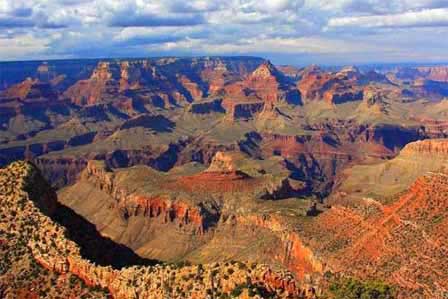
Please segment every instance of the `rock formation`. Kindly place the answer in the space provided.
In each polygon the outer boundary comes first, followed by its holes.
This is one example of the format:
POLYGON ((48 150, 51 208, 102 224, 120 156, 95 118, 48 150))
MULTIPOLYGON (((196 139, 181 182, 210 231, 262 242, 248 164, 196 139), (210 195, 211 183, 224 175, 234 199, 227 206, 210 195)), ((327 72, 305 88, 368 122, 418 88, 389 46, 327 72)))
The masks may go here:
POLYGON ((280 298, 288 293, 304 297, 303 287, 319 291, 332 283, 331 277, 381 280, 396 286, 400 298, 435 298, 446 291, 445 250, 445 183, 447 159, 448 116, 446 66, 334 68, 275 66, 265 59, 250 57, 207 57, 189 58, 167 57, 163 58, 2 63, 0 105, 0 165, 4 166, 15 160, 32 160, 58 191, 58 198, 65 206, 58 204, 34 167, 19 163, 0 171, 11 204, 1 208, 0 253, 7 258, 0 265, 10 276, 0 275, 0 298, 6 289, 13 292, 8 298, 41 296, 31 285, 56 285, 51 279, 61 279, 61 296, 79 298, 84 291, 92 298, 106 297, 110 293, 119 298, 134 298, 149 293, 158 298, 169 293, 172 298, 218 297, 218 293, 265 297, 278 290, 280 298), (13 184, 15 177, 47 191, 38 196, 13 184), (137 261, 137 253, 141 259, 156 259, 168 264, 149 267, 137 261), (178 268, 169 263, 189 260, 194 266, 178 268), (135 266, 119 270, 113 259, 135 266), (94 246, 104 249, 103 258, 90 250, 94 246), (92 239, 89 247, 77 226, 92 239), (273 266, 292 271, 283 273, 271 270, 273 266), (256 266, 265 261, 270 266, 256 266))
POLYGON ((297 86, 306 101, 310 101, 323 100, 331 104, 336 104, 353 101, 361 100, 363 95, 361 85, 362 75, 357 69, 349 68, 344 69, 337 73, 328 73, 314 66, 304 70, 303 75, 297 86))
POLYGON ((446 66, 435 66, 433 67, 417 67, 417 69, 423 77, 430 80, 442 82, 448 82, 448 67, 446 66))
POLYGON ((216 112, 221 112, 219 113, 225 112, 224 108, 222 106, 222 99, 213 99, 215 100, 196 102, 198 103, 192 103, 189 109, 189 111, 195 114, 204 114, 216 112))
MULTIPOLYGON (((311 247, 327 256, 327 266, 335 272, 343 272, 367 278, 371 277, 380 278, 399 287, 399 298, 428 298, 437 297, 446 292, 448 288, 446 274, 443 269, 448 262, 444 253, 446 249, 443 245, 447 237, 440 229, 446 221, 446 201, 445 192, 447 175, 442 172, 436 172, 418 178, 407 190, 403 195, 390 198, 385 205, 371 198, 364 198, 362 205, 358 204, 356 209, 347 207, 333 206, 331 210, 318 217, 319 229, 332 225, 337 227, 338 234, 319 244, 315 243, 311 247), (429 260, 424 257, 432 256, 429 260)), ((329 232, 328 237, 333 233, 329 232)))
POLYGON ((235 101, 234 96, 236 100, 250 96, 263 102, 267 106, 271 106, 278 103, 288 103, 297 105, 301 103, 300 95, 294 85, 288 81, 288 79, 269 62, 266 62, 261 65, 242 81, 231 84, 225 87, 225 91, 230 100, 235 101))
MULTIPOLYGON (((87 287, 108 289, 113 298, 158 298, 169 295, 173 298, 204 298, 208 295, 214 295, 234 293, 240 295, 235 289, 246 291, 259 288, 259 290, 277 298, 285 298, 289 296, 297 296, 305 291, 295 283, 290 273, 276 272, 263 265, 241 263, 237 262, 179 267, 172 265, 142 266, 134 266, 117 270, 107 266, 98 266, 82 257, 78 245, 69 239, 66 229, 54 222, 50 217, 55 212, 56 200, 54 194, 48 188, 38 172, 32 165, 24 163, 15 163, 0 172, 0 183, 2 194, 2 216, 1 227, 14 239, 20 231, 20 236, 24 239, 23 248, 44 268, 53 273, 59 273, 63 275, 73 275, 84 281, 87 287)), ((18 291, 7 283, 7 289, 13 293, 18 291)))

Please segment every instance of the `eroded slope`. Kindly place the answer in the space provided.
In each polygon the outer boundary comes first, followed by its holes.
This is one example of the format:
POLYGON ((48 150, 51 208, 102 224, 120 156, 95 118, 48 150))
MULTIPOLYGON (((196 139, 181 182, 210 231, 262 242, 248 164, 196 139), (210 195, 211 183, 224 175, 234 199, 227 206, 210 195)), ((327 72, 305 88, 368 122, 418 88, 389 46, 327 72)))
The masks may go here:
MULTIPOLYGON (((213 264, 184 267, 176 267, 172 265, 142 266, 134 266, 118 270, 108 266, 100 266, 82 257, 79 246, 68 238, 68 233, 66 229, 52 220, 49 216, 57 212, 57 203, 55 195, 44 181, 36 168, 28 163, 17 162, 0 171, 2 211, 1 225, 2 249, 9 246, 19 246, 18 251, 8 251, 20 255, 13 257, 14 264, 8 264, 3 260, 1 277, 2 281, 2 293, 4 289, 8 298, 16 298, 21 291, 33 292, 44 287, 41 280, 22 281, 21 273, 15 271, 14 265, 29 266, 25 263, 32 262, 39 276, 46 271, 51 271, 51 277, 59 278, 55 273, 61 274, 61 278, 73 275, 80 278, 90 288, 73 286, 75 294, 83 293, 87 296, 102 296, 98 289, 107 289, 114 298, 158 298, 168 295, 174 298, 204 298, 208 295, 232 294, 238 296, 252 292, 281 298, 293 295, 306 294, 298 286, 290 274, 272 271, 264 265, 237 263, 213 264), (22 286, 17 287, 16 281, 22 286)), ((48 296, 56 298, 66 290, 62 288, 58 294, 47 293, 48 296)), ((51 282, 50 289, 55 286, 51 282)))

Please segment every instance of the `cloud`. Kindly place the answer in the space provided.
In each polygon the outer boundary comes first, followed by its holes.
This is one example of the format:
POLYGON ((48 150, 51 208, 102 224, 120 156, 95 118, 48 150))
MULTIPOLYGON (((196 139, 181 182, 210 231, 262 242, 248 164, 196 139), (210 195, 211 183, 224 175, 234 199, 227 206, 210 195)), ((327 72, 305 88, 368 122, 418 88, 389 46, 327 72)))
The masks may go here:
POLYGON ((118 2, 116 1, 103 1, 97 2, 97 10, 103 12, 99 17, 101 21, 112 27, 174 27, 193 26, 206 23, 204 12, 214 7, 214 5, 209 5, 200 1, 183 2, 175 1, 136 1, 126 0, 118 2))
POLYGON ((48 7, 38 3, 33 5, 32 1, 25 1, 19 0, 15 1, 9 0, 3 0, 0 6, 0 28, 18 28, 33 27, 45 29, 59 29, 68 27, 67 19, 58 20, 53 16, 57 16, 58 12, 56 12, 49 14, 50 11, 46 9, 48 7))
POLYGON ((0 47, 7 47, 7 39, 12 43, 15 54, 7 54, 8 49, 0 48, 0 60, 21 56, 25 59, 40 57, 99 57, 181 55, 233 54, 260 55, 278 60, 295 61, 310 59, 310 63, 347 60, 360 61, 378 59, 431 59, 447 57, 445 37, 448 32, 448 0, 227 0, 9 0, 0 0, 0 47), (18 50, 23 44, 23 51, 18 50))
POLYGON ((179 13, 192 13, 205 12, 216 11, 225 7, 225 2, 217 0, 195 0, 191 1, 177 0, 172 0, 170 1, 166 1, 164 4, 170 12, 179 13))
POLYGON ((1 17, 0 20, 0 28, 24 27, 30 27, 34 26, 34 22, 32 20, 28 19, 21 18, 1 17))
POLYGON ((241 8, 247 11, 256 11, 268 13, 277 13, 287 11, 296 11, 303 6, 304 2, 303 0, 246 0, 242 1, 241 8))
POLYGON ((116 15, 110 20, 109 25, 116 27, 152 27, 175 26, 193 26, 206 23, 206 22, 202 15, 196 14, 187 15, 183 14, 172 15, 164 16, 160 16, 152 14, 142 14, 138 15, 126 16, 120 15, 116 15))
POLYGON ((425 27, 444 26, 448 26, 448 9, 442 8, 437 9, 427 9, 419 11, 415 11, 398 14, 378 15, 369 16, 349 17, 331 18, 328 22, 328 28, 349 27, 362 27, 371 28, 394 27, 425 27))
POLYGON ((47 43, 48 45, 48 40, 44 38, 44 39, 35 37, 30 34, 20 34, 22 35, 12 36, 5 38, 0 37, 0 57, 4 60, 10 60, 31 59, 38 58, 40 53, 44 52, 48 50, 47 43))
POLYGON ((0 28, 16 28, 33 27, 45 29, 60 29, 68 27, 68 25, 51 21, 46 19, 38 19, 38 20, 27 18, 15 18, 7 17, 9 18, 0 17, 0 28))
POLYGON ((304 6, 313 9, 326 12, 333 16, 352 15, 370 15, 393 14, 415 11, 425 9, 444 8, 448 8, 448 1, 444 0, 365 0, 306 0, 304 6))
POLYGON ((29 7, 21 7, 14 10, 13 10, 11 14, 16 17, 30 17, 32 15, 33 11, 33 9, 29 7))
POLYGON ((171 42, 176 42, 182 40, 188 33, 182 30, 175 28, 165 28, 159 29, 139 27, 128 27, 120 31, 113 39, 115 45, 128 46, 142 45, 161 44, 171 42))
MULTIPOLYGON (((255 38, 234 40, 233 42, 222 43, 218 43, 204 39, 187 39, 176 42, 169 42, 164 44, 150 46, 154 50, 164 50, 166 51, 175 49, 181 52, 189 52, 219 54, 237 54, 264 53, 287 54, 294 54, 298 55, 305 54, 335 54, 372 53, 379 50, 386 50, 381 46, 365 42, 342 40, 318 37, 284 38, 277 38, 255 38)), ((389 47, 388 51, 394 51, 399 49, 389 47)))

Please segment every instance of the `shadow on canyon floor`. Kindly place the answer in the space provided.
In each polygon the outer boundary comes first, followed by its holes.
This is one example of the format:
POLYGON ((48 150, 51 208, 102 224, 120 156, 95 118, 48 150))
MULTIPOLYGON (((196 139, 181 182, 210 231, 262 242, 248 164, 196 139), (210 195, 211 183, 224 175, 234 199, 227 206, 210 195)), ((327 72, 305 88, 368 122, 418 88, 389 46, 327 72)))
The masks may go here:
POLYGON ((99 233, 94 225, 81 216, 77 214, 71 209, 63 205, 59 204, 57 211, 52 218, 55 221, 66 228, 68 232, 68 237, 79 245, 81 249, 81 253, 82 257, 103 266, 111 266, 116 269, 120 269, 127 266, 138 265, 156 265, 160 261, 143 258, 136 254, 133 250, 126 246, 115 242, 108 238, 103 236, 99 233))

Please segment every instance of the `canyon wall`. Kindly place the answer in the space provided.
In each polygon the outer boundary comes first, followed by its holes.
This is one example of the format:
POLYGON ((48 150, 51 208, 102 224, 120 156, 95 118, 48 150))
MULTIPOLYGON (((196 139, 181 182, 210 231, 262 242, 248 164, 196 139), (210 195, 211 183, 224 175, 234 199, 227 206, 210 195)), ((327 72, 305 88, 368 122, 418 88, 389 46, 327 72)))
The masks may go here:
POLYGON ((43 214, 51 215, 55 212, 49 207, 56 202, 56 196, 52 196, 52 204, 45 198, 52 192, 47 186, 36 168, 29 164, 16 162, 6 169, 0 170, 0 188, 2 192, 1 200, 5 203, 2 213, 8 210, 16 215, 13 222, 11 217, 2 217, 1 226, 7 228, 12 235, 21 232, 21 237, 25 239, 26 248, 31 251, 33 256, 39 264, 51 271, 63 274, 68 273, 74 274, 84 281, 88 286, 96 286, 108 289, 114 298, 122 299, 142 298, 158 298, 168 295, 174 298, 205 298, 208 293, 231 293, 237 286, 244 285, 248 288, 258 286, 267 292, 271 292, 278 298, 285 298, 292 295, 305 295, 312 299, 313 293, 308 293, 296 283, 290 274, 283 272, 276 272, 263 265, 238 263, 234 262, 222 264, 218 263, 203 265, 179 267, 172 265, 161 265, 148 267, 136 266, 124 268, 120 270, 113 269, 109 266, 98 266, 91 262, 82 258, 79 246, 69 239, 65 228, 53 222, 51 218, 43 214))

